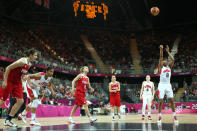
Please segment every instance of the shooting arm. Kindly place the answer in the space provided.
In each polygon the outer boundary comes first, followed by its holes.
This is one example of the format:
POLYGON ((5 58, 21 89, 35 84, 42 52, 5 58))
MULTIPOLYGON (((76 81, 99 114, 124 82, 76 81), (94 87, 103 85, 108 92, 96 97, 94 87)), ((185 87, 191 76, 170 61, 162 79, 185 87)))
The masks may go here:
POLYGON ((171 69, 174 65, 174 60, 175 62, 174 58, 170 52, 167 52, 171 60, 170 65, 169 65, 171 69))
POLYGON ((158 73, 161 69, 163 60, 163 45, 160 45, 160 55, 158 69, 158 73))

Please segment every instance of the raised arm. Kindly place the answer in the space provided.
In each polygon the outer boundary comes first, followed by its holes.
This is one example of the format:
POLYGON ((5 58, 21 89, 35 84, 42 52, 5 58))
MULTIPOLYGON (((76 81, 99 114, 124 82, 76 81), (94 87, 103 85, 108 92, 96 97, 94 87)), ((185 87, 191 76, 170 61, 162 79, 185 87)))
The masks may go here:
POLYGON ((175 61, 173 56, 172 55, 169 50, 169 46, 167 44, 166 49, 166 51, 168 54, 171 60, 170 65, 169 63, 170 68, 173 68, 174 64, 174 60, 175 61))
POLYGON ((160 45, 160 55, 158 69, 158 73, 161 69, 163 64, 163 45, 160 45))
POLYGON ((20 59, 8 66, 6 68, 4 76, 4 80, 2 84, 2 86, 4 89, 7 85, 7 80, 9 72, 13 69, 24 66, 25 65, 25 61, 24 58, 22 58, 20 59))
POLYGON ((82 75, 80 74, 78 75, 73 79, 72 84, 72 94, 74 95, 75 82, 80 79, 81 79, 82 75))
POLYGON ((140 96, 140 100, 142 100, 142 96, 144 89, 144 84, 143 83, 145 82, 143 82, 141 87, 140 96))

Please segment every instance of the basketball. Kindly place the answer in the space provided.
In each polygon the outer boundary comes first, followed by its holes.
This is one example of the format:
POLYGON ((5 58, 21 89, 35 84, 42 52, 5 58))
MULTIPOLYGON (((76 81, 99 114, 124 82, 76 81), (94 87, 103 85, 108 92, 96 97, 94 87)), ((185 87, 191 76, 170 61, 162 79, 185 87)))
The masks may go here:
POLYGON ((150 12, 153 16, 157 16, 158 15, 160 11, 158 7, 152 7, 150 11, 150 12))

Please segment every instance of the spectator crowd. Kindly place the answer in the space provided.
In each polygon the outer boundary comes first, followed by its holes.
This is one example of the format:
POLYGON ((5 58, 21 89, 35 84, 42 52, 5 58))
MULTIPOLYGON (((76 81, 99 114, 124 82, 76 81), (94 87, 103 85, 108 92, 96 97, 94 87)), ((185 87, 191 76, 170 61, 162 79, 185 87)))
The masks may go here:
MULTIPOLYGON (((97 65, 91 56, 90 52, 86 48, 80 36, 83 34, 87 35, 89 40, 92 44, 98 54, 102 59, 106 65, 119 74, 133 74, 133 65, 130 51, 130 38, 128 34, 124 34, 105 31, 80 31, 82 32, 74 31, 65 31, 64 29, 41 27, 34 28, 5 20, 1 19, 0 22, 0 56, 3 56, 16 59, 24 56, 26 50, 33 47, 39 51, 39 58, 36 64, 51 66, 73 72, 79 72, 79 66, 88 65, 91 73, 99 73, 100 71, 97 65)), ((136 33, 135 38, 136 38, 140 55, 141 65, 143 68, 143 73, 153 73, 154 68, 157 67, 159 56, 159 44, 168 45, 172 48, 174 42, 177 37, 177 32, 173 32, 170 34, 164 31, 165 32, 145 33, 136 33)), ((197 69, 197 40, 194 38, 195 32, 193 32, 188 35, 183 33, 178 47, 178 51, 175 57, 175 66, 173 70, 176 72, 180 72, 197 69)), ((60 78, 55 78, 54 83, 55 91, 58 99, 73 99, 71 92, 71 81, 60 78)), ((92 94, 87 94, 89 99, 102 99, 107 100, 108 96, 100 83, 93 83, 97 90, 92 94)), ((128 95, 132 101, 139 101, 140 87, 128 88, 128 95)), ((185 89, 184 98, 188 96, 196 96, 196 86, 193 87, 185 89)), ((0 82, 2 82, 3 77, 3 73, 5 69, 1 67, 0 70, 0 82)), ((50 91, 46 88, 44 93, 50 96, 50 91)), ((176 92, 178 88, 174 88, 174 92, 176 92)), ((165 58, 168 55, 164 54, 165 58)), ((126 83, 125 86, 129 86, 126 83)))
POLYGON ((197 99, 197 82, 192 82, 192 84, 191 85, 187 84, 188 83, 184 81, 184 91, 182 95, 182 99, 181 100, 185 102, 192 101, 194 100, 195 102, 197 99))
MULTIPOLYGON (((87 35, 89 40, 92 44, 98 54, 106 65, 111 69, 113 73, 122 74, 134 74, 133 63, 131 56, 131 48, 130 40, 131 36, 127 34, 105 31, 84 31, 66 30, 58 28, 54 28, 40 27, 35 28, 7 21, 2 19, 0 22, 0 49, 1 55, 17 59, 18 58, 24 55, 26 50, 30 48, 34 48, 38 50, 40 55, 37 64, 49 66, 53 66, 65 70, 75 72, 79 72, 80 66, 84 65, 88 65, 91 73, 98 73, 101 71, 91 56, 90 52, 86 48, 81 38, 81 35, 87 35)), ((172 48, 175 41, 177 37, 179 32, 171 31, 158 31, 156 32, 136 33, 134 37, 137 41, 138 48, 140 55, 141 66, 143 67, 143 73, 153 73, 154 69, 157 68, 159 56, 159 44, 168 45, 172 48)), ((175 56, 175 66, 174 71, 177 72, 187 71, 191 69, 196 71, 197 65, 197 48, 197 40, 194 39, 195 31, 189 34, 182 33, 181 41, 180 41, 177 54, 175 56)), ((167 57, 166 52, 163 56, 167 57)))

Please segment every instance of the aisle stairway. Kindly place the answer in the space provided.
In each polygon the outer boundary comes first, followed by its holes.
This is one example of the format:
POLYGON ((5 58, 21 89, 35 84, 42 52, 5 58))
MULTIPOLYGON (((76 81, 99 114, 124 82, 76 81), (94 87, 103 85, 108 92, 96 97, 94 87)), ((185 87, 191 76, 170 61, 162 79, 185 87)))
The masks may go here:
POLYGON ((130 41, 130 51, 134 66, 134 73, 137 74, 142 74, 143 73, 142 70, 142 66, 140 65, 141 59, 140 61, 140 56, 137 45, 136 38, 131 38, 130 41))
MULTIPOLYGON (((181 40, 181 36, 178 36, 175 41, 174 40, 173 46, 171 50, 171 53, 173 57, 178 51, 178 47, 181 40)), ((170 59, 169 57, 168 59, 170 59)))
POLYGON ((89 52, 90 52, 92 57, 99 67, 102 73, 108 73, 109 71, 109 69, 104 63, 94 48, 88 39, 87 36, 83 35, 81 35, 81 38, 83 42, 85 45, 85 46, 89 52))
POLYGON ((176 100, 174 101, 180 101, 183 93, 184 93, 184 88, 179 88, 178 91, 177 91, 174 99, 176 100))

